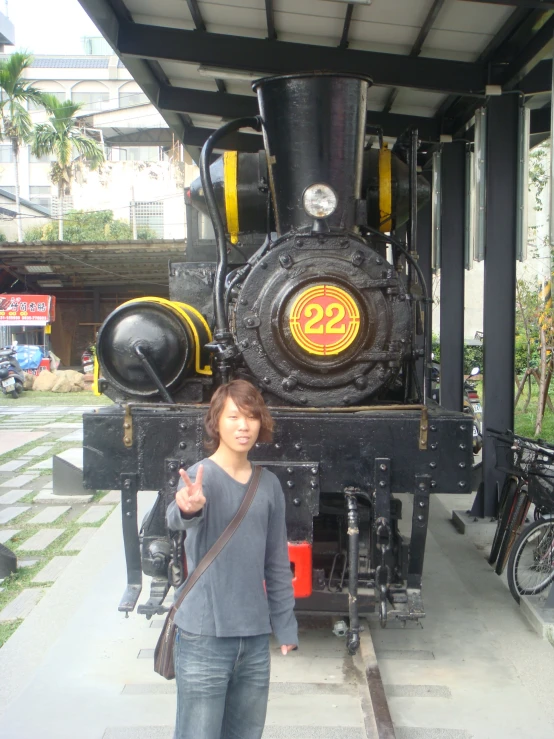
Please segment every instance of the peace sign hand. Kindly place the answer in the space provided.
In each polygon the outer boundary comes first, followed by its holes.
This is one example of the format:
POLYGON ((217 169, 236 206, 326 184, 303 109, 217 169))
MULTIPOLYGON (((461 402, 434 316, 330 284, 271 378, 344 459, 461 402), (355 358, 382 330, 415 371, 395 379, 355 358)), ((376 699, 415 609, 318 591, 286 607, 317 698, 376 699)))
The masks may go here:
POLYGON ((193 515, 202 509, 206 502, 206 499, 203 494, 202 486, 203 472, 204 470, 203 465, 199 465, 196 477, 194 484, 190 479, 187 473, 184 469, 180 469, 179 473, 184 483, 184 487, 177 491, 175 500, 180 510, 187 515, 193 515))

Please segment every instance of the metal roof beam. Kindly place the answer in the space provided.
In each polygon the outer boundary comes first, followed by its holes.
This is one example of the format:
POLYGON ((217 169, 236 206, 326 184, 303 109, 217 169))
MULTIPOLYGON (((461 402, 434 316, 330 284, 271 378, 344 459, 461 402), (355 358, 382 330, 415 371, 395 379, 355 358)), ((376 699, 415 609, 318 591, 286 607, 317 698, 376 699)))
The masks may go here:
POLYGON ((354 3, 348 3, 346 10, 341 39, 339 43, 339 48, 343 49, 347 49, 349 44, 348 39, 351 22, 354 8, 354 3))
MULTIPOLYGON (((418 57, 425 41, 438 15, 444 4, 445 0, 434 0, 433 4, 430 9, 410 52, 411 57, 418 57)), ((394 88, 391 92, 383 108, 383 113, 388 113, 391 109, 398 94, 398 89, 394 88)))
POLYGON ((467 2, 471 2, 484 4, 506 6, 512 6, 517 8, 532 9, 554 9, 554 1, 544 0, 466 0, 467 2))
POLYGON ((265 0, 265 6, 267 29, 268 34, 267 37, 268 40, 277 40, 277 35, 274 22, 274 15, 273 0, 265 0))
POLYGON ((532 135, 545 133, 550 134, 551 120, 551 107, 544 107, 546 108, 535 109, 531 111, 530 132, 532 135))
POLYGON ((502 85, 504 89, 508 90, 516 88, 519 82, 537 66, 547 55, 551 55, 554 48, 554 12, 543 13, 543 23, 517 55, 513 56, 509 63, 500 68, 501 72, 497 70, 493 81, 502 85))
MULTIPOLYGON (((218 93, 201 90, 173 87, 161 87, 158 99, 158 108, 178 112, 186 112, 190 114, 210 115, 230 119, 259 115, 258 103, 256 97, 252 96, 229 94, 222 95, 218 93)), ((385 135, 396 137, 405 131, 409 126, 414 125, 418 127, 420 139, 427 141, 438 141, 440 134, 439 124, 436 119, 395 114, 384 114, 380 112, 368 110, 367 115, 368 126, 382 128, 385 135)), ((257 138, 248 135, 248 139, 257 138)))
MULTIPOLYGON (((251 135, 238 132, 234 132, 227 135, 217 142, 216 149, 223 150, 228 150, 255 153, 264 148, 263 143, 263 138, 258 135, 251 135)), ((195 127, 185 130, 185 144, 202 147, 210 135, 214 133, 214 130, 195 127)))
POLYGON ((203 64, 208 66, 266 73, 292 73, 322 69, 333 72, 370 75, 376 85, 405 87, 466 95, 482 93, 487 82, 483 65, 449 60, 406 56, 383 53, 304 44, 243 37, 132 23, 120 23, 117 46, 124 56, 203 64))

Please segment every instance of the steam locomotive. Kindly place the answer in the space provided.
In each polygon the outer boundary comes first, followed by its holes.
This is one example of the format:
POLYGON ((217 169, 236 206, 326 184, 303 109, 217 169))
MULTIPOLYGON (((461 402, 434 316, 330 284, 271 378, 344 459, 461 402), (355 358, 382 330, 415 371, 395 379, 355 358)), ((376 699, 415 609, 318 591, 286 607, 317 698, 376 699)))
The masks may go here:
POLYGON ((279 476, 285 494, 289 551, 298 611, 349 616, 347 646, 353 654, 359 646, 359 617, 377 610, 383 626, 391 616, 407 621, 424 617, 421 588, 430 494, 470 492, 473 428, 465 415, 442 408, 429 398, 428 292, 417 259, 416 233, 417 209, 430 196, 427 182, 417 171, 417 131, 411 130, 393 148, 368 146, 367 92, 372 80, 347 74, 310 73, 267 78, 254 82, 260 116, 229 122, 210 136, 201 153, 201 177, 186 192, 188 236, 185 259, 170 266, 170 300, 146 297, 123 304, 107 318, 98 335, 99 388, 116 402, 84 416, 84 480, 89 488, 120 488, 128 584, 119 607, 125 613, 134 610, 142 588, 142 572, 152 578, 149 599, 137 609, 148 617, 161 612, 170 586, 178 587, 187 575, 182 533, 167 531, 164 512, 176 493, 179 466, 187 467, 203 457, 203 417, 216 386, 238 376, 257 384, 272 409, 276 429, 273 442, 257 444, 252 458, 279 476), (228 152, 214 161, 213 151, 223 136, 247 126, 263 134, 264 150, 256 154, 228 152), (412 535, 407 540, 398 530, 403 508, 397 493, 413 493, 412 535), (137 494, 140 489, 159 490, 157 501, 138 530, 137 494), (209 214, 216 239, 201 238, 201 213, 209 214), (397 236, 404 223, 407 239, 397 236))

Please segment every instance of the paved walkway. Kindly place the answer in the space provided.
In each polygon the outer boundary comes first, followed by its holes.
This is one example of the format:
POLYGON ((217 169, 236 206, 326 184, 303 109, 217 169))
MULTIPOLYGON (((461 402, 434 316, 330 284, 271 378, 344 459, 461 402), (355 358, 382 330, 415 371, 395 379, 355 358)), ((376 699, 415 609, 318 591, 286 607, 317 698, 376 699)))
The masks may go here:
MULTIPOLYGON (((554 735, 554 648, 531 630, 505 584, 486 563, 487 540, 458 535, 449 520, 452 507, 466 509, 470 500, 463 496, 436 496, 432 499, 430 528, 426 552, 424 599, 428 615, 421 625, 390 624, 384 631, 372 623, 374 642, 398 739, 551 739, 554 735)), ((151 656, 162 623, 159 617, 149 622, 133 613, 127 620, 116 610, 125 582, 119 505, 99 528, 78 526, 75 537, 90 536, 67 557, 60 553, 36 567, 38 576, 21 625, 0 650, 0 739, 171 739, 175 703, 174 686, 153 674, 151 656)), ((363 734, 355 671, 342 641, 333 637, 326 623, 319 631, 303 631, 300 651, 282 658, 275 649, 266 739, 359 739, 363 734)), ((49 522, 34 524, 41 531, 62 527, 69 511, 52 522, 46 505, 24 516, 42 516, 49 522)), ((140 493, 141 510, 147 510, 154 499, 154 493, 140 493)), ((46 443, 57 443, 57 432, 52 418, 46 443)), ((404 526, 411 521, 410 496, 405 496, 404 526)), ((17 518, 0 527, 0 532, 19 525, 17 518)))
POLYGON ((16 402, 8 406, 0 406, 0 541, 17 555, 19 571, 0 584, 0 636, 4 639, 32 610, 44 594, 46 588, 55 581, 95 532, 95 527, 106 517, 120 497, 119 492, 59 500, 52 496, 52 457, 64 450, 74 450, 79 454, 82 444, 82 413, 94 406, 54 406, 46 407, 26 406, 16 402))

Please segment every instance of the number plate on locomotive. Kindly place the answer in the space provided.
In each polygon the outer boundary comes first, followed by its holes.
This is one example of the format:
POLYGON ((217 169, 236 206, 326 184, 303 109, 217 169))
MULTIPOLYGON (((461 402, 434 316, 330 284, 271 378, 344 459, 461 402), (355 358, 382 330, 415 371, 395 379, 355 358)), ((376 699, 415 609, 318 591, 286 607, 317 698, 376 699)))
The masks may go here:
POLYGON ((319 284, 302 291, 295 300, 290 313, 290 326, 293 337, 297 344, 310 354, 323 355, 336 355, 348 348, 357 337, 360 326, 360 311, 354 298, 345 290, 335 285, 319 284))

